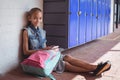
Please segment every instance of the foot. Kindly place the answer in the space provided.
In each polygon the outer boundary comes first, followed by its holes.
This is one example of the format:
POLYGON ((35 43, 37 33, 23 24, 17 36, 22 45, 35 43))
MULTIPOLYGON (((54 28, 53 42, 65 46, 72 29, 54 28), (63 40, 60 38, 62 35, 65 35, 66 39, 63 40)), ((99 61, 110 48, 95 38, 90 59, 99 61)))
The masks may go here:
POLYGON ((97 76, 104 72, 109 70, 111 68, 111 64, 110 61, 105 61, 107 62, 98 64, 97 68, 95 68, 97 69, 93 71, 93 75, 96 76, 97 76))

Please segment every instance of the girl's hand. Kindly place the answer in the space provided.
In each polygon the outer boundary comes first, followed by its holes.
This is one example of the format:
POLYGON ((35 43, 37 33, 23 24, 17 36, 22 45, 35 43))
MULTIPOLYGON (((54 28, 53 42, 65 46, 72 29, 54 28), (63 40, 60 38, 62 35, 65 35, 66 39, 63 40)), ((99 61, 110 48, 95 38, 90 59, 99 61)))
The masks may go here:
POLYGON ((59 51, 59 46, 47 46, 47 47, 43 49, 45 50, 50 50, 59 51))
POLYGON ((51 50, 58 51, 59 51, 59 46, 53 46, 51 49, 51 50))
POLYGON ((57 49, 60 47, 58 46, 54 46, 50 49, 54 49, 52 50, 57 49))
POLYGON ((48 47, 44 48, 44 50, 49 50, 53 47, 50 46, 46 46, 48 47))

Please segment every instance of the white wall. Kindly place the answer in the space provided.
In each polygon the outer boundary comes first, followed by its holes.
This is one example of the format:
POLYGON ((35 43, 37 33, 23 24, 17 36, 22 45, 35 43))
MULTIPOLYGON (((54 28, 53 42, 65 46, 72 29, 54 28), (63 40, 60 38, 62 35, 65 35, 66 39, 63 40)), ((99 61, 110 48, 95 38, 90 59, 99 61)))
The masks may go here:
POLYGON ((22 38, 21 31, 22 27, 23 29, 24 23, 25 22, 23 17, 26 11, 30 10, 33 7, 38 7, 42 9, 43 7, 43 0, 0 0, 0 74, 6 73, 7 72, 13 68, 11 67, 15 67, 17 66, 19 62, 21 57, 19 56, 22 54, 21 49, 21 44, 22 38))

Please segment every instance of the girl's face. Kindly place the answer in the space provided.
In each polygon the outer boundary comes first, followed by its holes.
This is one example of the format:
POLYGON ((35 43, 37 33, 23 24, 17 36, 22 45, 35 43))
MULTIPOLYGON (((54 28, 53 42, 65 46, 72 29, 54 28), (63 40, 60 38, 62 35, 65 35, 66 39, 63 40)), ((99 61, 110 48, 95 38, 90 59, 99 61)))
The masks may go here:
POLYGON ((34 27, 38 27, 40 23, 41 21, 42 23, 42 13, 39 11, 34 12, 30 17, 29 20, 32 24, 34 27))

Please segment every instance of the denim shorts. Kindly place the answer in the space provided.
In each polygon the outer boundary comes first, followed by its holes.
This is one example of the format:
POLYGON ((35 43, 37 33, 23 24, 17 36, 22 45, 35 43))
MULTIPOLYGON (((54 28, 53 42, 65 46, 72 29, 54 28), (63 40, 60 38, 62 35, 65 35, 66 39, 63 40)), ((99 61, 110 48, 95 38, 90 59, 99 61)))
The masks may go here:
POLYGON ((65 69, 65 61, 63 61, 63 59, 65 55, 61 54, 60 58, 58 62, 54 68, 53 72, 54 71, 58 73, 63 73, 65 69))

